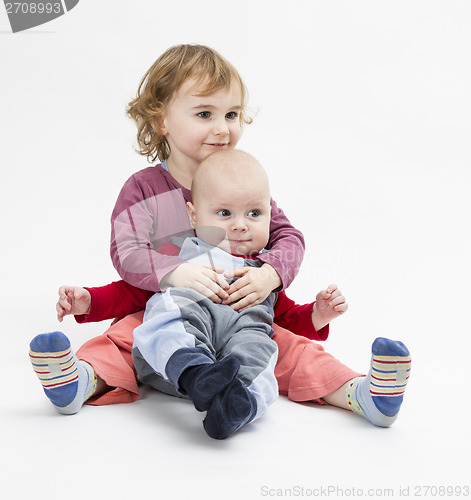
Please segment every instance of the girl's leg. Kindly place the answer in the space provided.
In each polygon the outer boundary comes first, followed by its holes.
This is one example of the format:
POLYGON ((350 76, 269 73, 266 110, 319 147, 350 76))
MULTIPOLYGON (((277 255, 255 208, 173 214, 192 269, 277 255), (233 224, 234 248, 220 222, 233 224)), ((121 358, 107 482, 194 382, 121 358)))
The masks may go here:
POLYGON ((304 401, 316 401, 321 404, 325 403, 323 399, 326 395, 333 393, 349 381, 362 375, 344 365, 330 354, 326 352, 321 345, 301 336, 295 334, 274 324, 274 332, 272 339, 276 341, 279 353, 275 371, 280 394, 287 395, 289 399, 299 402, 304 401))
POLYGON ((132 357, 133 335, 134 329, 141 325, 144 311, 131 314, 111 325, 103 334, 88 341, 77 352, 77 358, 86 362, 93 367, 98 379, 102 381, 101 386, 97 383, 97 389, 85 403, 92 405, 103 405, 135 402, 140 396, 137 378, 132 357))
POLYGON ((325 351, 321 346, 274 325, 275 331, 274 338, 279 346, 279 360, 275 371, 279 384, 281 394, 285 394, 294 401, 304 401, 315 400, 353 411, 366 418, 375 425, 383 427, 390 426, 396 418, 403 400, 403 396, 409 376, 411 363, 409 351, 401 342, 380 338, 376 339, 372 347, 372 357, 370 371, 366 377, 349 369, 325 351))
POLYGON ((111 326, 104 334, 85 343, 75 356, 71 348, 69 339, 59 331, 39 335, 30 343, 30 359, 47 396, 59 412, 65 414, 73 414, 78 412, 84 403, 99 405, 131 402, 140 397, 133 366, 131 352, 134 328, 141 323, 143 312, 128 316, 111 326))
POLYGON ((34 369, 43 387, 45 393, 57 410, 63 414, 76 414, 83 404, 95 391, 97 384, 97 379, 91 366, 77 359, 72 351, 69 339, 61 332, 57 331, 38 335, 30 342, 30 358, 34 369))
POLYGON ((401 342, 379 337, 375 340, 372 346, 372 353, 370 370, 366 377, 357 378, 347 384, 346 396, 348 404, 354 412, 365 417, 373 424, 382 427, 389 427, 396 419, 403 401, 403 397, 410 374, 411 364, 410 354, 405 345, 401 342))

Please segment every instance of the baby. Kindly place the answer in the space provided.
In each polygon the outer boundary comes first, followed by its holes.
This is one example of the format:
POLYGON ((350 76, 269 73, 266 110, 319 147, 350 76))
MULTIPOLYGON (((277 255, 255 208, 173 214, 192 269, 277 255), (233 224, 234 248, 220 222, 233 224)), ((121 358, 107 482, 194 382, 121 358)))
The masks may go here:
MULTIPOLYGON (((207 411, 203 424, 208 435, 217 439, 224 439, 241 427, 261 416, 278 395, 278 387, 274 372, 277 356, 277 345, 272 339, 273 305, 277 295, 272 293, 263 303, 238 312, 227 305, 216 303, 193 289, 173 287, 157 293, 148 301, 143 323, 134 332, 133 359, 140 380, 164 392, 175 393, 189 397, 198 411, 207 411)), ((186 262, 204 263, 221 273, 243 266, 260 266, 256 258, 268 243, 270 230, 270 194, 268 178, 263 168, 253 157, 241 151, 218 151, 203 161, 195 174, 192 185, 192 202, 186 203, 190 220, 197 238, 175 238, 170 241, 180 248, 179 257, 186 262)))

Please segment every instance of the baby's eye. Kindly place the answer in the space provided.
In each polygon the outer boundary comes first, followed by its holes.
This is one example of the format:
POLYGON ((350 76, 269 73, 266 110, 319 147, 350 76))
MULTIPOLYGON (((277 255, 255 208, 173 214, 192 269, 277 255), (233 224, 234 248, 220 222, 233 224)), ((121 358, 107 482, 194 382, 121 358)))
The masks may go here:
POLYGON ((255 218, 259 216, 260 216, 260 211, 256 209, 252 210, 248 213, 249 218, 250 217, 251 217, 255 218))
POLYGON ((231 214, 229 210, 225 209, 222 209, 218 211, 217 214, 222 216, 225 217, 229 217, 231 214))
POLYGON ((233 111, 226 114, 226 119, 231 120, 235 120, 239 117, 239 113, 234 111, 233 111))
POLYGON ((207 119, 211 117, 211 113, 208 111, 202 111, 197 114, 198 117, 205 119, 207 119))

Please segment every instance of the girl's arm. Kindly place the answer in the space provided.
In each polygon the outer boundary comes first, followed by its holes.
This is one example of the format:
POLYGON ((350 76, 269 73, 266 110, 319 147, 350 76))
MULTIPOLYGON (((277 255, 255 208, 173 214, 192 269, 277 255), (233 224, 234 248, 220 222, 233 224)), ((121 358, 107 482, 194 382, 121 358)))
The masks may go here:
POLYGON ((274 319, 274 323, 298 335, 306 337, 312 340, 318 340, 323 341, 327 339, 329 334, 329 324, 318 331, 313 327, 312 314, 314 302, 302 305, 297 304, 282 291, 278 295, 274 310, 275 315, 274 319))
POLYGON ((82 315, 75 315, 75 319, 79 323, 97 322, 109 319, 120 318, 132 313, 145 309, 147 300, 153 295, 153 292, 137 288, 121 280, 101 287, 84 288, 90 292, 91 305, 89 313, 82 315))
POLYGON ((181 189, 176 189, 162 173, 160 167, 150 167, 131 176, 121 190, 111 217, 111 244, 110 251, 113 264, 121 278, 135 287, 156 292, 161 290, 160 281, 167 274, 183 263, 177 256, 178 250, 172 249, 168 239, 174 236, 194 235, 187 216, 186 202, 181 189))
MULTIPOLYGON (((91 298, 90 310, 88 314, 74 316, 78 323, 88 323, 123 317, 129 314, 145 309, 147 300, 152 296, 153 292, 136 288, 121 280, 101 287, 84 287, 89 291, 91 298)), ((312 311, 314 302, 302 305, 298 305, 283 292, 279 292, 274 309, 274 322, 280 326, 289 330, 296 334, 315 340, 325 341, 329 334, 329 324, 317 332, 312 323, 312 311)))
POLYGON ((301 265, 304 255, 305 247, 304 238, 302 232, 292 226, 289 220, 272 198, 271 205, 270 239, 267 248, 268 252, 260 255, 259 260, 272 266, 278 274, 281 279, 283 289, 288 287, 292 282, 297 274, 301 265))

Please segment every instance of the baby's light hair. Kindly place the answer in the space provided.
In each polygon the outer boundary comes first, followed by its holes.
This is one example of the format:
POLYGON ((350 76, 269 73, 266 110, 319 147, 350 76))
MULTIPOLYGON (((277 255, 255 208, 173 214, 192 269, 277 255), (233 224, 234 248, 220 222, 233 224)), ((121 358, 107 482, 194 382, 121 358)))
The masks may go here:
POLYGON ((196 204, 196 201, 200 194, 204 194, 203 190, 209 185, 212 178, 224 179, 230 183, 232 179, 245 179, 251 183, 257 183, 266 187, 269 194, 269 182, 267 174, 265 170, 256 158, 246 152, 237 150, 226 150, 215 152, 210 155, 202 161, 193 178, 191 187, 193 203, 196 204))
POLYGON ((159 134, 152 126, 163 113, 175 94, 188 79, 194 78, 198 84, 202 85, 199 95, 210 95, 221 90, 229 89, 232 82, 240 87, 241 95, 241 112, 240 117, 241 123, 249 124, 253 121, 247 114, 246 109, 247 91, 244 83, 235 67, 215 50, 203 45, 191 44, 184 44, 172 47, 162 54, 149 69, 144 76, 139 86, 136 96, 127 106, 127 113, 136 123, 138 130, 137 135, 138 153, 147 157, 149 161, 162 160, 167 159, 170 153, 170 148, 165 136, 159 134))

